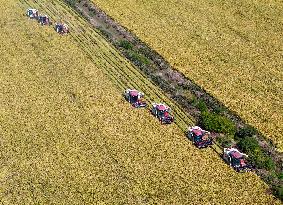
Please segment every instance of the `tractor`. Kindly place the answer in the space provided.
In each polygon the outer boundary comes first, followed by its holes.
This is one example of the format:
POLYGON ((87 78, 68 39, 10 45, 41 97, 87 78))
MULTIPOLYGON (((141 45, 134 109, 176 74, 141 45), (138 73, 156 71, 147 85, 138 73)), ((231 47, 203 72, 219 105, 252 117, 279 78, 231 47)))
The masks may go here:
POLYGON ((38 11, 39 10, 30 8, 28 9, 27 10, 26 14, 29 18, 33 19, 37 19, 38 17, 38 11))
POLYGON ((167 106, 164 104, 153 103, 153 107, 152 108, 151 113, 160 120, 161 124, 170 124, 174 122, 174 118, 172 114, 171 113, 171 109, 167 106))
POLYGON ((240 152, 238 149, 234 148, 224 148, 223 159, 232 167, 238 172, 247 172, 252 170, 254 168, 250 165, 249 165, 247 161, 248 155, 245 154, 240 152))
POLYGON ((206 148, 214 143, 211 136, 209 132, 204 130, 197 126, 193 126, 195 127, 190 127, 188 133, 188 138, 191 139, 194 145, 199 148, 206 148))
POLYGON ((143 93, 136 90, 131 89, 127 89, 126 91, 125 89, 124 95, 125 99, 135 108, 143 108, 147 106, 146 101, 145 103, 142 99, 144 95, 143 93))
POLYGON ((53 22, 51 22, 49 17, 46 15, 40 15, 38 18, 38 23, 40 23, 42 25, 48 25, 48 26, 53 24, 51 23, 53 22))
POLYGON ((61 23, 55 23, 55 28, 56 32, 63 35, 64 34, 65 34, 69 33, 69 29, 67 24, 61 23))

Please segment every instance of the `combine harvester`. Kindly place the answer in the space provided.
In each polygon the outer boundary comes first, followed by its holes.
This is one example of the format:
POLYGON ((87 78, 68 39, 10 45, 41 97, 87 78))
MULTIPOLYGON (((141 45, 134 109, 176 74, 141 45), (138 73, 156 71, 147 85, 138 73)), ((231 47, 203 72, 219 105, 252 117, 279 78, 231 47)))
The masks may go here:
POLYGON ((213 140, 210 134, 210 132, 204 130, 197 126, 194 126, 189 128, 188 135, 187 135, 190 140, 192 140, 193 143, 196 147, 201 148, 206 148, 211 145, 213 144, 213 140))
POLYGON ((143 100, 144 94, 143 93, 133 89, 128 89, 124 92, 124 96, 127 101, 135 108, 143 108, 147 106, 147 103, 144 101, 143 100))
POLYGON ((153 108, 152 106, 151 112, 154 116, 158 118, 162 125, 163 124, 170 124, 174 122, 174 117, 171 113, 171 111, 170 107, 166 106, 165 104, 159 103, 153 103, 153 108))
POLYGON ((238 149, 234 148, 224 148, 223 158, 226 162, 228 164, 232 167, 238 172, 245 172, 252 171, 253 169, 253 168, 247 161, 248 155, 245 154, 240 152, 238 149))
POLYGON ((28 10, 27 8, 26 15, 31 19, 37 19, 39 15, 38 12, 38 10, 37 9, 29 8, 28 10))
POLYGON ((60 34, 62 35, 70 33, 69 32, 69 28, 67 24, 63 23, 55 23, 55 31, 60 34))
POLYGON ((53 24, 52 23, 50 19, 47 15, 40 15, 38 18, 38 24, 39 22, 42 26, 45 25, 49 26, 53 24))

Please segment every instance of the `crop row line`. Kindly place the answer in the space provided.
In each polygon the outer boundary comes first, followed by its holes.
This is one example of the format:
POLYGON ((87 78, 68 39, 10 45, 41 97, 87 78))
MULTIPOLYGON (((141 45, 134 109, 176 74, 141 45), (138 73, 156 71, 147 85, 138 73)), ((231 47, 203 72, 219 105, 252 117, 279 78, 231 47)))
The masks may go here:
POLYGON ((131 87, 140 90, 146 94, 146 99, 151 103, 155 102, 156 100, 163 101, 173 109, 176 117, 176 124, 180 127, 182 131, 186 132, 188 125, 192 125, 192 120, 187 114, 183 112, 179 106, 170 99, 163 95, 161 90, 155 86, 140 72, 132 65, 120 54, 111 46, 107 43, 105 39, 101 36, 78 14, 67 5, 61 1, 53 1, 49 3, 37 2, 36 4, 32 4, 27 1, 24 1, 29 5, 39 6, 43 10, 53 19, 59 18, 57 16, 63 17, 71 29, 71 35, 92 60, 96 66, 100 68, 102 67, 106 75, 121 89, 125 89, 131 87))

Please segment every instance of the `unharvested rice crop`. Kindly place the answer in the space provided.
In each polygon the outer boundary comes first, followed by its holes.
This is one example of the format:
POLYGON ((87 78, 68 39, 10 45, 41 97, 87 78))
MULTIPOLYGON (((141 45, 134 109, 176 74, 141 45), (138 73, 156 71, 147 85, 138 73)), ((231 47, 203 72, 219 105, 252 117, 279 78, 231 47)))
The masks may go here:
MULTIPOLYGON (((0 12, 0 39, 1 43, 0 56, 0 82, 1 86, 0 101, 0 198, 1 204, 171 204, 280 204, 266 191, 267 187, 254 173, 237 174, 229 167, 211 149, 199 151, 183 137, 183 133, 178 126, 179 122, 170 126, 163 127, 145 110, 134 110, 121 96, 122 88, 115 79, 119 74, 114 76, 110 68, 119 68, 130 75, 134 67, 123 59, 119 53, 113 48, 86 23, 72 12, 61 1, 28 1, 29 4, 51 14, 66 18, 71 26, 71 34, 67 36, 60 36, 50 27, 43 27, 22 15, 27 7, 27 3, 11 0, 1 0, 0 9, 5 12, 0 12), (92 57, 87 52, 87 44, 92 50, 92 57), (83 24, 84 32, 77 31, 83 24)), ((139 77, 140 85, 149 86, 159 94, 158 96, 151 95, 151 99, 163 99, 169 103, 168 99, 158 91, 158 89, 144 78, 139 77)), ((132 80, 138 83, 132 75, 132 80)))
POLYGON ((167 59, 173 66, 217 98, 246 121, 257 128, 276 143, 278 147, 283 152, 283 56, 282 52, 283 44, 283 6, 282 1, 244 0, 235 1, 229 0, 149 0, 145 1, 127 0, 92 0, 108 14, 137 35, 141 39, 167 59))

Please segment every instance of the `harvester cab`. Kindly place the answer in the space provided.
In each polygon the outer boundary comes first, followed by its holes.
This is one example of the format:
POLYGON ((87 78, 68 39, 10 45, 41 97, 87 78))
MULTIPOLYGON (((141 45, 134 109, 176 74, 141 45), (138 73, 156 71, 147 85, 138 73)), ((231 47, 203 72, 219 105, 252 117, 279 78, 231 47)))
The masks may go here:
POLYGON ((49 25, 47 26, 52 25, 52 22, 51 22, 49 17, 46 15, 40 15, 38 18, 38 22, 42 25, 49 25))
POLYGON ((69 28, 67 24, 61 23, 56 23, 55 25, 55 29, 57 33, 62 34, 62 35, 65 34, 69 33, 69 28))
POLYGON ((171 109, 167 106, 165 104, 161 104, 153 103, 153 106, 151 111, 153 115, 159 119, 162 124, 170 124, 174 122, 174 118, 172 114, 171 113, 171 109))
POLYGON ((36 9, 30 8, 28 9, 27 10, 26 14, 29 18, 33 19, 37 19, 38 17, 38 10, 36 9))
POLYGON ((247 160, 248 156, 248 155, 245 154, 240 152, 238 149, 234 148, 224 148, 223 159, 238 172, 245 172, 250 171, 252 170, 252 166, 248 164, 247 160))
POLYGON ((199 148, 205 148, 213 144, 213 141, 211 136, 209 132, 204 130, 197 126, 193 126, 195 127, 190 127, 188 133, 188 138, 192 140, 194 145, 199 148))
POLYGON ((144 95, 143 93, 136 90, 131 89, 127 89, 124 93, 124 96, 127 101, 132 104, 133 107, 138 108, 142 108, 147 106, 146 102, 144 101, 143 100, 144 95))

